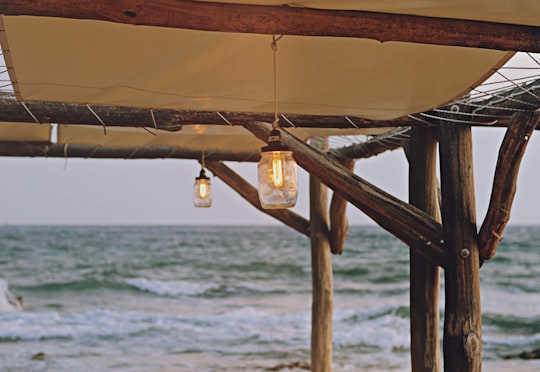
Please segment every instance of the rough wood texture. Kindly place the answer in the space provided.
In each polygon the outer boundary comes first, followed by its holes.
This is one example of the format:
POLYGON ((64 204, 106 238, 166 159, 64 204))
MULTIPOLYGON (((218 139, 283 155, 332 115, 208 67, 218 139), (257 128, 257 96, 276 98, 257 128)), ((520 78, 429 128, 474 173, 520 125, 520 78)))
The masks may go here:
MULTIPOLYGON (((170 131, 180 131, 183 125, 195 124, 222 125, 240 125, 251 121, 273 122, 274 113, 222 112, 178 110, 152 110, 156 121, 155 126, 150 109, 102 105, 91 105, 92 110, 109 126, 149 127, 170 131)), ((481 101, 475 102, 474 106, 459 104, 460 111, 456 115, 457 119, 471 121, 471 125, 485 126, 486 121, 491 126, 503 127, 508 126, 510 114, 515 111, 536 109, 540 104, 540 79, 496 93, 497 95, 481 101), (474 112, 482 116, 470 115, 474 112)), ((384 121, 376 121, 349 116, 354 125, 343 116, 328 116, 285 114, 280 126, 290 127, 289 121, 296 127, 343 128, 354 128, 421 127, 438 124, 436 120, 428 117, 423 117, 423 122, 407 117, 384 121)), ((36 101, 25 101, 25 103, 35 117, 42 123, 82 124, 103 126, 86 105, 36 101)), ((341 157, 358 158, 373 156, 383 151, 401 146, 401 139, 399 135, 390 134, 386 136, 380 136, 364 143, 331 150, 341 157)), ((27 122, 34 123, 34 119, 16 99, 12 94, 0 92, 0 121, 13 122, 27 122)), ((426 113, 438 118, 442 113, 431 111, 426 113)), ((449 111, 451 107, 447 106, 442 109, 449 111)))
MULTIPOLYGON (((180 131, 183 125, 196 124, 221 125, 240 125, 246 122, 257 121, 272 122, 274 118, 274 113, 238 112, 225 112, 154 109, 155 126, 150 109, 92 104, 91 107, 107 126, 138 127, 155 128, 170 131, 180 131)), ((340 128, 344 129, 359 128, 382 128, 398 126, 415 126, 424 124, 406 117, 393 120, 379 121, 365 119, 357 117, 349 117, 354 126, 343 116, 300 115, 296 114, 286 114, 280 124, 283 127, 290 127, 289 121, 296 127, 340 128)), ((74 104, 38 101, 24 101, 27 106, 40 123, 82 124, 103 126, 85 104, 74 104)), ((33 118, 13 95, 0 92, 0 121, 11 122, 35 122, 33 118)))
POLYGON ((109 1, 105 0, 73 0, 69 1, 47 0, 8 0, 0 2, 0 13, 8 15, 29 15, 98 20, 130 24, 212 31, 286 35, 323 36, 366 38, 381 41, 396 41, 431 44, 494 49, 498 50, 540 52, 540 28, 536 27, 454 19, 355 11, 322 10, 296 7, 231 4, 177 0, 144 1, 140 0, 109 1))
MULTIPOLYGON (((356 175, 335 161, 297 139, 283 130, 282 135, 282 142, 293 150, 294 157, 298 164, 335 191, 339 192, 346 199, 369 216, 382 227, 403 241, 417 252, 440 266, 444 267, 446 258, 443 248, 443 239, 442 226, 429 215, 381 190, 356 175)), ((262 140, 267 141, 272 126, 267 123, 248 123, 243 126, 262 140)))
POLYGON ((304 235, 310 237, 310 222, 292 211, 285 209, 281 209, 268 210, 261 207, 258 195, 257 189, 250 184, 228 167, 220 162, 207 160, 205 163, 207 169, 213 173, 251 204, 261 211, 271 216, 304 235))
MULTIPOLYGON (((126 159, 193 159, 197 160, 202 158, 202 151, 194 150, 190 150, 169 146, 156 146, 137 148, 133 147, 119 148, 100 146, 72 144, 67 145, 63 144, 24 142, 0 142, 0 156, 29 157, 54 157, 77 158, 126 159)), ((210 160, 248 162, 257 162, 260 158, 260 152, 207 151, 205 153, 205 159, 210 160)))
MULTIPOLYGON (((439 302, 439 267, 412 250, 410 254, 410 310, 411 364, 413 372, 431 372, 440 371, 439 302)), ((436 173, 437 159, 437 128, 412 128, 411 133, 409 151, 409 203, 431 215, 435 220, 440 221, 441 217, 438 193, 438 182, 436 173)))
POLYGON ((502 238, 506 225, 510 218, 510 213, 517 186, 517 181, 520 165, 531 136, 540 119, 540 109, 535 112, 523 112, 515 114, 508 128, 500 148, 494 178, 489 207, 485 218, 479 233, 480 259, 482 261, 492 258, 495 254, 498 244, 502 238))
POLYGON ((473 173, 471 129, 462 125, 443 123, 440 128, 439 142, 441 169, 442 211, 446 251, 448 260, 445 269, 445 312, 443 345, 445 370, 465 372, 481 372, 482 352, 479 257, 477 238, 473 173))
MULTIPOLYGON (((329 235, 328 194, 328 188, 314 176, 310 174, 310 220, 311 242, 312 286, 313 287, 311 345, 311 370, 315 372, 332 372, 332 344, 333 338, 332 334, 333 302, 333 283, 332 262, 329 235)), ((326 150, 328 143, 327 139, 315 138, 310 141, 316 148, 322 151, 326 150)))
MULTIPOLYGON (((331 252, 334 254, 341 254, 343 251, 344 245, 346 241, 349 227, 349 222, 346 214, 347 200, 337 192, 334 192, 331 199, 330 208, 330 240, 331 252)), ((354 171, 355 161, 352 159, 347 159, 339 162, 345 167, 351 171, 354 171)))

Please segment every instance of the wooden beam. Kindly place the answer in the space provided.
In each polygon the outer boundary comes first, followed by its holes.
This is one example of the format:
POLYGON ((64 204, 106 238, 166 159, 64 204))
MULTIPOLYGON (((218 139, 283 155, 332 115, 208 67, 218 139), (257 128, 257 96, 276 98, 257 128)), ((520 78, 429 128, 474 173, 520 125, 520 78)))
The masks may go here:
POLYGON ((469 100, 466 97, 441 108, 414 115, 422 118, 428 123, 438 126, 438 120, 451 112, 455 119, 460 120, 474 126, 491 127, 507 127, 512 117, 513 113, 521 111, 533 111, 540 108, 540 79, 526 82, 497 92, 491 92, 487 94, 485 99, 469 100))
MULTIPOLYGON (((274 119, 274 113, 236 112, 221 112, 205 111, 148 109, 105 105, 91 105, 92 110, 100 117, 107 126, 136 127, 156 128, 168 131, 180 131, 184 125, 194 124, 211 125, 240 125, 244 123, 257 121, 270 122, 274 119)), ((464 103, 457 105, 460 109, 456 117, 461 120, 471 121, 471 125, 485 126, 488 121, 490 126, 504 127, 508 125, 510 116, 514 111, 531 110, 540 107, 540 79, 499 92, 494 96, 482 101, 475 102, 473 106, 464 103), (470 115, 474 111, 480 116, 470 115)), ((25 101, 26 106, 40 123, 51 123, 93 125, 102 126, 102 124, 90 110, 87 105, 39 101, 25 101)), ((376 137, 363 143, 331 150, 337 157, 364 158, 376 155, 384 151, 400 147, 402 139, 398 129, 396 133, 376 137)), ((284 113, 286 120, 281 121, 281 127, 326 128, 352 129, 353 125, 343 116, 301 115, 284 113)), ((398 118, 393 120, 378 121, 349 116, 355 128, 382 128, 438 126, 437 120, 426 117, 422 122, 409 117, 398 118)), ((0 92, 0 121, 9 122, 34 123, 34 119, 20 102, 12 94, 0 92)), ((441 117, 444 113, 429 110, 426 114, 441 117)), ((447 106, 443 110, 449 111, 451 107, 447 106)))
MULTIPOLYGON (((124 147, 120 148, 89 145, 71 144, 68 145, 64 144, 21 142, 0 142, 0 156, 25 157, 45 157, 78 158, 117 159, 192 159, 199 160, 202 156, 202 151, 198 150, 192 150, 163 145, 137 148, 135 147, 124 147)), ((260 152, 212 151, 205 150, 205 159, 210 160, 249 162, 257 162, 260 158, 260 152)))
POLYGON ((257 189, 250 184, 226 165, 220 162, 207 160, 205 163, 206 168, 208 169, 229 186, 253 206, 266 214, 275 218, 295 230, 306 236, 310 237, 310 222, 292 211, 285 209, 263 209, 260 204, 257 189))
MULTIPOLYGON (((347 200, 338 192, 334 192, 331 199, 330 208, 330 242, 331 252, 334 254, 341 254, 343 251, 344 245, 346 241, 349 227, 349 222, 346 214, 347 200)), ((339 162, 352 173, 354 170, 355 163, 354 159, 345 159, 339 162)))
MULTIPOLYGON (((410 254, 410 326, 411 348, 411 370, 415 372, 428 372, 440 371, 439 300, 440 281, 439 276, 439 267, 412 250, 410 254)), ((408 153, 409 165, 409 203, 431 215, 437 221, 441 222, 441 215, 438 194, 438 182, 436 173, 437 157, 437 128, 412 128, 408 153)))
MULTIPOLYGON (((332 261, 329 235, 328 188, 314 176, 310 174, 310 216, 312 283, 313 292, 312 297, 311 362, 311 371, 318 372, 332 371, 332 348, 333 338, 332 333, 333 309, 334 305, 333 294, 333 282, 332 261)), ((310 142, 317 148, 322 151, 326 150, 328 145, 328 139, 314 138, 310 142)))
MULTIPOLYGON (((288 133, 282 129, 282 142, 293 150, 294 157, 298 164, 329 187, 338 192, 350 202, 369 216, 382 227, 403 241, 413 249, 433 262, 444 267, 445 263, 445 257, 442 238, 442 226, 427 214, 381 190, 351 172, 342 165, 309 146, 288 133)), ((248 123, 243 126, 249 130, 261 140, 267 141, 272 126, 267 123, 248 123)))
POLYGON ((7 15, 26 15, 98 20, 128 24, 224 32, 311 36, 364 38, 377 40, 381 42, 394 41, 491 49, 509 51, 540 52, 540 27, 478 21, 361 11, 314 9, 297 7, 218 3, 183 0, 158 0, 151 1, 129 0, 119 1, 97 0, 75 0, 69 1, 47 0, 9 0, 0 2, 0 13, 7 15))
POLYGON ((470 127, 459 124, 444 123, 440 125, 439 138, 439 146, 441 170, 442 213, 445 247, 448 261, 444 271, 445 275, 445 311, 443 345, 445 370, 465 372, 480 372, 482 363, 482 325, 480 299, 480 277, 479 252, 477 238, 472 155, 472 137, 470 127))
MULTIPOLYGON (((180 131, 183 125, 195 124, 204 125, 240 125, 246 122, 255 121, 273 121, 274 113, 238 112, 226 112, 204 111, 151 109, 104 105, 91 105, 91 109, 98 115, 107 126, 134 127, 142 127, 155 128, 170 131, 180 131)), ((413 126, 422 124, 407 117, 392 120, 378 121, 354 117, 348 117, 354 123, 355 127, 343 116, 333 116, 284 114, 287 120, 282 120, 282 127, 290 127, 289 121, 296 127, 308 127, 347 129, 356 128, 384 128, 398 126, 413 126)), ((26 106, 40 123, 81 124, 103 126, 100 122, 85 104, 73 104, 30 100, 25 102, 26 106)), ((0 93, 0 121, 11 122, 22 122, 35 123, 34 119, 19 101, 12 94, 0 93)))
POLYGON ((540 109, 535 112, 521 112, 514 115, 510 125, 507 130, 499 151, 499 154, 495 171, 492 190, 489 207, 485 218, 479 233, 480 258, 481 262, 492 258, 495 254, 498 244, 502 238, 506 225, 510 218, 510 213, 517 186, 517 181, 520 165, 531 136, 540 119, 540 109))
POLYGON ((396 128, 390 132, 382 135, 374 136, 373 138, 361 143, 357 143, 347 146, 330 150, 329 155, 334 157, 337 159, 348 158, 352 159, 367 158, 378 155, 386 151, 390 151, 399 148, 403 146, 403 141, 407 140, 409 137, 410 128, 396 128))

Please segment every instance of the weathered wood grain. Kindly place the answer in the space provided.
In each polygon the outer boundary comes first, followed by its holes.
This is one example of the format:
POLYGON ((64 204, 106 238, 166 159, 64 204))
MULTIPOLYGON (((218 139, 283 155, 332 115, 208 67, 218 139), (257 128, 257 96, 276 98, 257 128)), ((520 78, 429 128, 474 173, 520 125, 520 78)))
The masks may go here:
POLYGON ((482 327, 480 297, 480 270, 477 238, 473 170, 471 128, 463 125, 444 123, 439 128, 439 143, 442 199, 442 216, 447 264, 444 271, 445 277, 445 311, 443 345, 445 371, 480 372, 482 363, 482 327))
MULTIPOLYGON (((310 225, 311 247, 312 289, 311 352, 311 371, 318 372, 325 372, 332 371, 333 329, 333 309, 334 305, 333 294, 333 274, 329 232, 328 191, 327 187, 314 176, 310 175, 309 187, 310 197, 310 225)), ((329 140, 321 138, 314 138, 310 142, 320 150, 325 152, 329 140)))
POLYGON ((155 0, 151 1, 133 0, 116 1, 100 0, 73 0, 69 1, 47 0, 0 0, 0 13, 8 15, 28 15, 97 20, 129 24, 224 32, 288 35, 349 37, 373 39, 381 42, 392 41, 481 48, 509 51, 540 52, 540 27, 467 20, 359 11, 315 9, 297 7, 218 3, 181 0, 155 0))
MULTIPOLYGON (((441 367, 439 327, 439 300, 440 282, 439 267, 411 249, 410 254, 410 314, 411 362, 412 372, 439 372, 441 367)), ((437 128, 412 128, 408 152, 409 166, 409 203, 429 214, 437 221, 441 222, 441 214, 439 200, 438 182, 436 173, 437 167, 437 128)))
POLYGON ((520 165, 531 136, 540 119, 540 109, 535 112, 522 112, 514 114, 513 118, 507 130, 500 148, 494 176, 492 191, 489 205, 487 213, 479 233, 480 259, 482 261, 490 259, 494 256, 498 245, 503 236, 507 224, 510 218, 510 213, 517 187, 517 181, 520 165))

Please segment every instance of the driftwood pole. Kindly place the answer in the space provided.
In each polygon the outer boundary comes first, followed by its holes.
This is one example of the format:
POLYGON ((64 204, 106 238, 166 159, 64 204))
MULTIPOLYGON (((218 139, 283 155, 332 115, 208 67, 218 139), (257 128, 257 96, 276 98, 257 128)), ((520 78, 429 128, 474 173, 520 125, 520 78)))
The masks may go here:
POLYGON ((439 142, 441 169, 442 215, 447 263, 445 270, 445 312, 443 345, 445 370, 465 372, 481 372, 482 347, 481 326, 479 255, 477 237, 472 156, 472 141, 471 128, 460 124, 442 122, 440 126, 439 142))
MULTIPOLYGON (((328 188, 310 174, 310 221, 311 243, 312 278, 313 295, 312 310, 311 353, 311 371, 318 372, 332 372, 332 328, 333 306, 333 275, 329 234, 328 195, 328 188)), ((311 140, 313 146, 322 150, 328 143, 327 139, 315 138, 311 140)))
POLYGON ((506 225, 510 218, 510 213, 514 197, 517 190, 517 181, 520 165, 530 138, 536 126, 540 119, 540 109, 535 112, 521 112, 514 114, 499 151, 499 155, 495 172, 491 197, 487 214, 479 233, 480 257, 481 261, 491 259, 495 254, 498 244, 502 238, 506 225))
MULTIPOLYGON (((440 371, 439 314, 439 267, 411 249, 410 254, 410 312, 411 364, 413 372, 426 371, 440 371)), ((438 200, 438 183, 436 174, 437 146, 437 130, 433 127, 427 128, 412 128, 411 133, 409 155, 409 203, 429 214, 437 221, 441 220, 440 206, 438 200)))

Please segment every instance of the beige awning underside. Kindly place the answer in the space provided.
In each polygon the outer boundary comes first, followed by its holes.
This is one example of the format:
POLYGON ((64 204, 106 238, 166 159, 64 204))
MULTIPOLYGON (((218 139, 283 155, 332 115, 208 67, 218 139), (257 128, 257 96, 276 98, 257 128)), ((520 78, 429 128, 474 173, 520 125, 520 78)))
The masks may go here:
MULTIPOLYGON (((14 123, 0 123, 0 137, 2 141, 17 142, 40 142, 64 144, 71 144, 118 148, 140 148, 156 146, 165 146, 188 150, 199 151, 203 148, 210 151, 214 150, 246 152, 259 150, 265 143, 259 140, 241 126, 232 127, 221 125, 185 125, 179 132, 168 132, 151 128, 115 127, 108 127, 104 129, 98 126, 61 124, 57 126, 54 138, 51 124, 14 123)), ((301 140, 305 141, 314 136, 320 136, 351 135, 358 134, 358 130, 354 129, 300 128, 290 128, 286 130, 301 140)), ((371 129, 370 134, 382 134, 386 129, 371 129)))
MULTIPOLYGON (((21 100, 37 100, 89 104, 103 104, 144 108, 215 111, 274 112, 271 36, 265 35, 222 33, 128 25, 98 21, 22 16, 1 16, 0 40, 17 96, 21 100)), ((432 109, 462 96, 478 85, 509 59, 511 53, 480 49, 391 42, 384 43, 363 39, 287 36, 278 41, 277 64, 277 84, 278 110, 285 113, 319 115, 357 116, 378 120, 392 119, 432 109)), ((366 10, 522 24, 540 25, 540 2, 533 0, 521 0, 494 5, 488 0, 451 1, 447 0, 373 1, 328 0, 297 2, 291 6, 333 9, 366 10)), ((216 136, 216 147, 221 143, 224 148, 259 147, 261 143, 241 128, 207 128, 208 143, 212 143, 209 136, 216 136)), ((247 1, 236 2, 276 5, 286 4, 279 0, 247 1)), ((186 129, 169 139, 176 143, 183 136, 196 136, 196 130, 190 135, 186 129)), ((89 134, 78 134, 79 141, 99 141, 89 134)), ((120 144, 132 135, 121 131, 123 137, 109 141, 120 144)), ((63 142, 72 137, 71 130, 61 129, 63 142)), ((87 128, 73 128, 73 133, 87 133, 87 128)), ((304 139, 315 134, 304 130, 304 139)))
MULTIPOLYGON (((149 147, 159 145, 175 147, 188 150, 220 150, 245 152, 250 151, 257 151, 266 144, 259 140, 246 130, 240 126, 230 127, 219 125, 185 125, 180 132, 172 132, 156 131, 151 129, 119 127, 110 127, 106 129, 106 135, 103 128, 93 126, 71 125, 59 125, 57 131, 57 142, 61 144, 68 144, 72 143, 86 145, 95 145, 105 147, 130 147, 134 148, 149 147)), ((313 136, 350 135, 359 133, 354 129, 349 130, 289 128, 287 131, 304 141, 313 136)), ((372 134, 381 133, 386 129, 372 130, 372 134)))
POLYGON ((10 123, 2 122, 0 125, 0 138, 2 141, 25 142, 50 142, 52 129, 50 124, 41 124, 19 123, 10 123))

